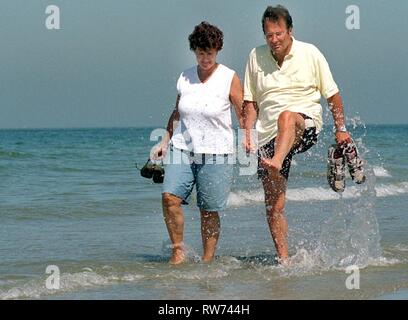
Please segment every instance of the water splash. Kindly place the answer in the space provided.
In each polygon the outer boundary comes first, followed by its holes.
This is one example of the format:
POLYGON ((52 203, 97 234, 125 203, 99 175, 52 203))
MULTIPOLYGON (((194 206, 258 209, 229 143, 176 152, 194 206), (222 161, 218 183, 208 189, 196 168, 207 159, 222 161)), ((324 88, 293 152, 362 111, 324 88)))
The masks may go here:
POLYGON ((373 167, 374 173, 377 177, 392 177, 390 173, 385 168, 381 166, 375 166, 373 167))
POLYGON ((333 213, 321 224, 321 232, 319 244, 317 250, 319 256, 324 266, 345 267, 351 265, 366 266, 371 259, 381 257, 382 251, 380 244, 380 239, 379 228, 375 212, 376 191, 375 186, 376 179, 373 169, 369 165, 365 165, 367 181, 361 186, 359 186, 360 196, 351 201, 344 199, 338 200, 338 205, 333 213))
MULTIPOLYGON (((352 265, 364 267, 375 261, 382 258, 382 250, 380 244, 379 228, 375 211, 375 204, 377 195, 376 184, 376 174, 380 175, 384 173, 374 169, 365 161, 366 182, 361 185, 354 185, 348 177, 346 191, 342 194, 329 193, 334 197, 328 198, 326 190, 320 189, 317 198, 321 200, 332 200, 329 206, 323 208, 328 212, 322 212, 326 217, 320 224, 320 233, 311 248, 297 248, 296 254, 292 256, 291 263, 297 271, 309 272, 313 270, 324 270, 336 268, 345 268, 352 265)), ((366 134, 366 126, 359 116, 347 120, 347 125, 354 129, 360 126, 363 130, 359 137, 353 137, 362 159, 367 159, 370 151, 362 141, 366 134)), ((298 200, 305 201, 316 198, 313 193, 302 192, 298 200)), ((323 132, 323 137, 325 141, 331 140, 332 132, 323 132)), ((289 199, 294 198, 289 189, 287 194, 289 199)), ((312 188, 315 192, 316 188, 312 188)))
MULTIPOLYGON (((195 263, 201 262, 201 258, 199 254, 193 248, 188 245, 185 244, 183 245, 186 262, 195 263)), ((168 256, 170 259, 172 247, 172 244, 170 240, 164 240, 162 243, 162 254, 168 256)))

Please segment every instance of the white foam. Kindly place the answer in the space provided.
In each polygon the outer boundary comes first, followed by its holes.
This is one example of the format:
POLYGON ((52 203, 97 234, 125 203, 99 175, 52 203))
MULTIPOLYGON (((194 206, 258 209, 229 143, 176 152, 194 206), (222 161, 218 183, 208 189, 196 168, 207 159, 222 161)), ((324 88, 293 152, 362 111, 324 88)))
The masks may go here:
POLYGON ((398 184, 384 185, 380 185, 375 188, 377 196, 380 197, 384 197, 398 195, 408 193, 408 182, 403 182, 398 184))
POLYGON ((286 195, 287 200, 294 201, 305 201, 320 200, 318 201, 333 200, 341 198, 338 194, 322 187, 318 187, 316 188, 309 188, 289 189, 287 192, 287 197, 286 195))
MULTIPOLYGON (((327 187, 309 187, 307 188, 300 188, 288 189, 286 196, 286 199, 290 201, 299 201, 303 202, 312 201, 320 201, 337 200, 341 198, 340 194, 336 193, 327 187)), ((242 191, 230 192, 228 200, 228 207, 239 207, 252 204, 253 203, 264 203, 264 192, 262 188, 249 191, 242 191)), ((375 187, 376 197, 383 197, 394 196, 408 193, 408 181, 396 184, 380 184, 375 187)), ((349 199, 361 197, 361 189, 356 186, 346 186, 346 188, 342 195, 343 199, 349 199)))
POLYGON ((379 257, 377 258, 372 258, 368 260, 367 266, 388 266, 397 264, 401 262, 399 259, 393 258, 379 257))
MULTIPOLYGON (((128 273, 121 275, 116 274, 102 275, 92 271, 83 271, 85 272, 71 273, 65 273, 61 275, 60 282, 60 289, 48 289, 45 285, 45 279, 40 279, 32 280, 20 286, 15 287, 5 291, 0 291, 0 300, 18 299, 25 298, 39 298, 43 296, 58 294, 79 290, 85 288, 109 285, 122 281, 131 282, 137 281, 145 277, 139 274, 130 274, 128 273)), ((82 270, 92 270, 89 268, 85 268, 82 270)))
POLYGON ((238 207, 250 204, 254 202, 256 203, 260 203, 264 202, 264 193, 262 189, 254 189, 256 190, 248 191, 244 191, 230 192, 228 199, 228 206, 234 207, 238 207))
POLYGON ((277 271, 280 276, 285 277, 300 277, 311 274, 320 273, 323 271, 336 270, 346 271, 348 267, 355 266, 361 269, 371 266, 384 267, 400 263, 399 259, 391 258, 386 258, 382 256, 376 257, 367 257, 356 263, 355 265, 353 254, 338 261, 335 259, 329 263, 326 262, 319 249, 309 250, 302 248, 297 250, 295 254, 290 257, 288 264, 266 265, 260 265, 255 267, 256 271, 267 277, 268 275, 268 271, 272 272, 277 271))
MULTIPOLYGON (((320 187, 316 188, 304 188, 288 189, 286 196, 286 199, 290 201, 311 201, 313 200, 318 201, 335 200, 340 198, 340 195, 330 190, 320 187)), ((261 189, 257 189, 252 191, 243 191, 231 192, 228 199, 228 206, 233 207, 238 207, 251 204, 252 203, 264 203, 264 191, 261 189)), ((343 198, 350 198, 357 196, 356 188, 347 190, 343 194, 343 198)))
POLYGON ((406 252, 408 252, 408 245, 400 244, 398 244, 394 246, 393 249, 395 249, 399 251, 406 252))
POLYGON ((374 173, 376 177, 392 177, 390 173, 384 168, 381 166, 374 166, 373 169, 374 173))
POLYGON ((206 271, 201 270, 185 271, 187 270, 180 271, 176 271, 163 275, 166 277, 171 277, 176 279, 195 280, 203 280, 218 279, 223 278, 228 276, 229 274, 228 270, 226 270, 222 268, 217 268, 219 269, 209 270, 204 270, 206 271))

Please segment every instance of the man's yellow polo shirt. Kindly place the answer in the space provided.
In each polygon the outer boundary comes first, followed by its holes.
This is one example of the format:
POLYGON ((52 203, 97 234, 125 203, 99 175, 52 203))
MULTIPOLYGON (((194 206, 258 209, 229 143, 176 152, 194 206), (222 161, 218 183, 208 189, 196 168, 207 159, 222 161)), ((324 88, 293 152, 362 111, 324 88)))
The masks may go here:
POLYGON ((286 110, 305 114, 313 119, 318 132, 322 129, 322 107, 320 103, 321 96, 327 99, 340 91, 334 81, 328 64, 324 56, 314 45, 293 39, 293 43, 290 52, 285 58, 281 68, 274 58, 268 45, 264 45, 253 49, 250 54, 246 67, 244 86, 244 100, 257 102, 259 109, 258 119, 256 125, 259 146, 264 145, 277 136, 277 121, 280 113, 286 110))

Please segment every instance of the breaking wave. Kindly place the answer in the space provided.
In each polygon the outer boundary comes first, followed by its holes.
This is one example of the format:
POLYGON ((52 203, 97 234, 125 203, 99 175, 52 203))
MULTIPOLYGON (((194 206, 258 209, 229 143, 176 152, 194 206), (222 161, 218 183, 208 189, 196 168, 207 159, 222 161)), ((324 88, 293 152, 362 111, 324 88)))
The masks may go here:
MULTIPOLYGON (((330 189, 322 187, 314 187, 288 189, 286 197, 290 201, 322 201, 337 200, 341 198, 346 199, 359 198, 361 195, 361 191, 359 187, 351 186, 353 187, 346 187, 346 189, 341 196, 330 189)), ((262 203, 264 200, 264 194, 263 189, 258 189, 251 191, 239 191, 231 192, 228 199, 228 207, 238 207, 252 204, 253 203, 262 203)), ((377 197, 383 197, 396 196, 408 193, 408 182, 401 182, 403 183, 389 184, 382 184, 375 186, 375 192, 377 197)))

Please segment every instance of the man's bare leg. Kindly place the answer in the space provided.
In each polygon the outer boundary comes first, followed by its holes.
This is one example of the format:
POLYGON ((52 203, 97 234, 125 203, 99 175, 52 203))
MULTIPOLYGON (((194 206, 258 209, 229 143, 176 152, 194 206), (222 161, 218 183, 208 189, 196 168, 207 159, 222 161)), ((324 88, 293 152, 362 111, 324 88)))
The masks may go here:
POLYGON ((266 212, 268 225, 273 239, 280 263, 284 264, 288 262, 289 255, 288 254, 288 241, 287 243, 288 226, 284 211, 285 205, 285 199, 287 184, 286 179, 277 171, 269 168, 267 177, 262 179, 265 195, 266 212))
POLYGON ((220 230, 220 221, 218 212, 211 212, 200 210, 201 214, 201 231, 203 247, 203 251, 202 262, 208 262, 212 261, 213 257, 214 257, 217 244, 219 238, 220 230))
POLYGON ((166 193, 162 193, 162 202, 163 214, 166 225, 172 245, 172 256, 169 263, 176 265, 184 262, 185 258, 185 254, 183 244, 184 217, 181 206, 182 200, 176 196, 166 193))
POLYGON ((282 169, 282 165, 284 160, 292 148, 300 139, 303 134, 305 127, 305 122, 303 117, 299 113, 287 111, 283 111, 279 116, 278 123, 278 133, 275 140, 275 150, 274 155, 272 159, 268 159, 262 158, 262 162, 264 166, 278 171, 282 169))

